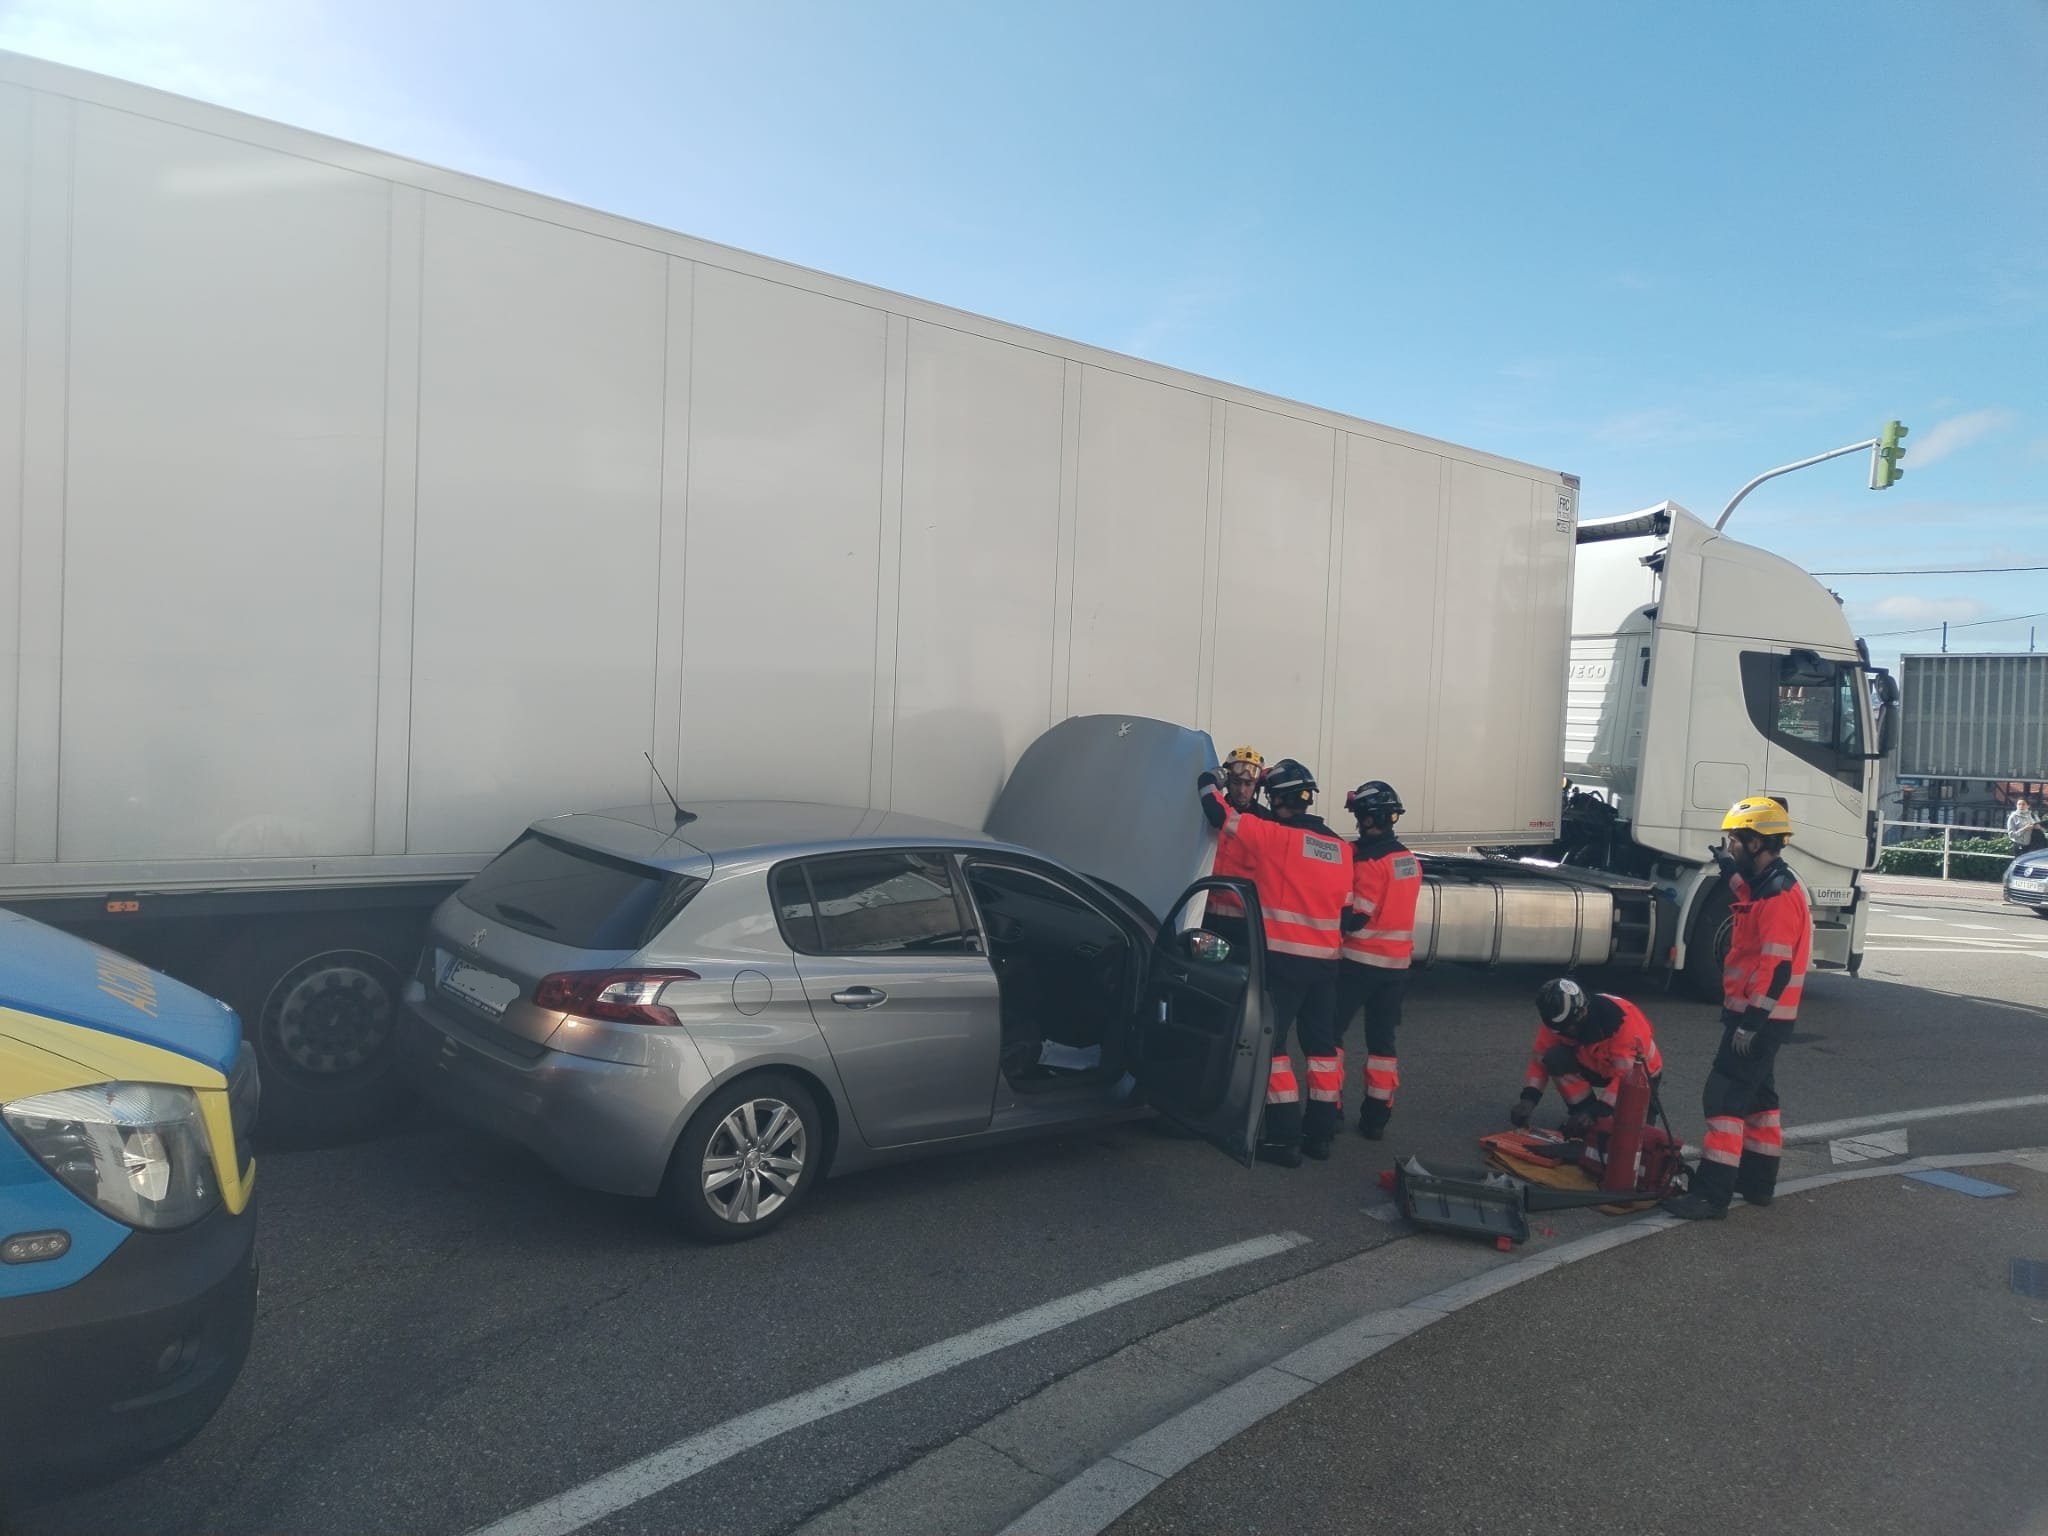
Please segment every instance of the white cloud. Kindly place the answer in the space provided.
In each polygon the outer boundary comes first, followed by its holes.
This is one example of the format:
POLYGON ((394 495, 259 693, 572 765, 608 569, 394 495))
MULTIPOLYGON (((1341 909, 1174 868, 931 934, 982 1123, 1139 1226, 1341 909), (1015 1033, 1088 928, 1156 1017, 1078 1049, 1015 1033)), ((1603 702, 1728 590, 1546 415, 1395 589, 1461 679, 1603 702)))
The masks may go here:
POLYGON ((1703 418, 1694 411, 1674 406, 1662 406, 1625 412, 1608 417, 1593 427, 1593 436, 1603 441, 1630 444, 1663 445, 1713 440, 1731 435, 1726 424, 1703 418))
POLYGON ((1907 594, 1896 594, 1858 605, 1875 617, 1901 625, 1916 624, 1960 623, 1984 617, 1988 610, 1983 600, 1964 597, 1925 597, 1907 594))
POLYGON ((1998 406, 1948 418, 1936 423, 1919 442, 1907 441, 1907 465, 1909 469, 1927 466, 2006 428, 2016 420, 2016 412, 1998 406))

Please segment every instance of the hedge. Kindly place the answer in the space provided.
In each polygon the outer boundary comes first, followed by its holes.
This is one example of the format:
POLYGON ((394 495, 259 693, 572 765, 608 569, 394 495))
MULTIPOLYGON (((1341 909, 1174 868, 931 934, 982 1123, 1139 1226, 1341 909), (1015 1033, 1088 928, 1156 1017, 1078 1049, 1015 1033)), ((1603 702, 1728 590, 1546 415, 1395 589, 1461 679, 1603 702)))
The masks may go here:
MULTIPOLYGON (((1951 842, 1950 875, 1951 879, 2000 882, 2014 854, 2011 842, 2003 837, 1957 837, 1951 842)), ((1882 848, 1877 867, 1879 873, 1940 878, 1942 871, 1941 839, 1938 835, 1904 841, 1882 848)))

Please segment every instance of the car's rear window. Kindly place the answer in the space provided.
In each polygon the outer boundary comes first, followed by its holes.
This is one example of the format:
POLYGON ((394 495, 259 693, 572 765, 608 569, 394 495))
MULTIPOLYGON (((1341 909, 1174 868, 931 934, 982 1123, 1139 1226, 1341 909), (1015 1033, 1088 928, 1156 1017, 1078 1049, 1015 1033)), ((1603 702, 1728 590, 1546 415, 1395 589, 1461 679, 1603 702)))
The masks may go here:
POLYGON ((704 882, 586 849, 531 831, 498 856, 458 892, 463 905, 527 934, 575 947, 603 950, 634 950, 648 943, 676 916, 704 882))

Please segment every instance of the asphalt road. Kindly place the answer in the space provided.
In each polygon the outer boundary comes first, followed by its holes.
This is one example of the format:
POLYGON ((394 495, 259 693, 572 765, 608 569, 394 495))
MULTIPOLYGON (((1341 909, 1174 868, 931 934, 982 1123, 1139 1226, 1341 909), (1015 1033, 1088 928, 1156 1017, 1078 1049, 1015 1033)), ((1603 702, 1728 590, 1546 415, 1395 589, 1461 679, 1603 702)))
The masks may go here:
MULTIPOLYGON (((523 1153, 459 1129, 424 1122, 357 1146, 264 1156, 263 1290, 256 1345, 239 1386, 211 1427, 178 1455, 109 1487, 12 1513, 31 1536, 147 1529, 159 1532, 468 1532, 793 1395, 1136 1272, 1274 1233, 1308 1241, 1098 1310, 744 1449, 584 1527, 598 1532, 781 1532, 797 1525, 1092 1362, 1240 1298, 1402 1240, 1375 1212, 1377 1173, 1407 1151, 1470 1160, 1473 1138, 1502 1124, 1530 1040, 1535 975, 1443 971, 1416 980, 1403 1045, 1403 1090, 1391 1139, 1377 1146, 1346 1137, 1330 1165, 1248 1171, 1143 1122, 832 1181, 811 1209, 767 1241, 714 1250, 680 1242, 649 1207, 568 1188, 523 1153)), ((1788 1126, 2048 1091, 2048 923, 1996 906, 1908 895, 1882 901, 1865 977, 1817 976, 1779 1074, 1788 1126)), ((1643 1001, 1657 1025, 1679 1130, 1697 1134, 1697 1094, 1717 1035, 1714 1010, 1611 977, 1593 979, 1643 1001)), ((2048 1144, 2048 1107, 1913 1122, 1914 1154, 2048 1144)))
POLYGON ((1260 1424, 1172 1480, 1109 1529, 1116 1536, 1174 1536, 1193 1531, 1352 1536, 1359 1532, 1555 1532, 1563 1509, 1576 1529, 1670 1536, 1763 1530, 1853 1536, 1918 1536, 1924 1532, 2037 1533, 2048 1528, 2048 1301, 2012 1290, 2011 1258, 2048 1259, 2048 1172, 2002 1166, 1971 1172, 2014 1193, 1981 1199, 1897 1177, 1818 1190, 1713 1226, 1689 1226, 1533 1280, 1426 1329, 1260 1424))

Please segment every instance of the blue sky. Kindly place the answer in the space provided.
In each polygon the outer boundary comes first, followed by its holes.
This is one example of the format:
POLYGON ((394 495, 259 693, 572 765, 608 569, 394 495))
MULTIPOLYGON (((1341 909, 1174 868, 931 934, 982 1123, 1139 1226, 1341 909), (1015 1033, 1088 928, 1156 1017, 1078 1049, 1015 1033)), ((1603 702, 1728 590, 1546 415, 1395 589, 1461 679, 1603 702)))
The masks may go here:
MULTIPOLYGON (((0 46, 95 68, 922 296, 1582 475, 1590 517, 1674 498, 1709 516, 1757 470, 1870 435, 1891 415, 1912 426, 1905 482, 1873 495, 1860 458, 1800 473, 1753 494, 1730 529, 1821 570, 2048 563, 2048 6, 2037 0, 1920 3, 1510 4, 914 3, 904 0, 699 5, 678 0, 0 0, 0 46)), ((2048 609, 2047 573, 1834 580, 1865 633, 2048 609)), ((2025 648, 2026 622, 1958 630, 1953 648, 2025 648)), ((1879 656, 1939 643, 1919 634, 1872 640, 1879 656)))

